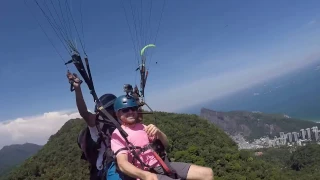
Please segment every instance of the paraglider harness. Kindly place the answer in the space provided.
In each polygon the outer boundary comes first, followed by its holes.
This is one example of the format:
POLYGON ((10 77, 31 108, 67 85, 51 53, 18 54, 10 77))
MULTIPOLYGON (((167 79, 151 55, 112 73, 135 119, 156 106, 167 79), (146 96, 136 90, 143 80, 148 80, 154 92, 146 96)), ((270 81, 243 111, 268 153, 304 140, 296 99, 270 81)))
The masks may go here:
MULTIPOLYGON (((120 151, 113 153, 110 146, 110 138, 108 144, 107 143, 104 136, 103 137, 103 132, 107 126, 108 121, 112 123, 119 131, 122 136, 126 142, 127 147, 126 148, 133 155, 133 159, 137 160, 143 167, 148 169, 152 172, 166 175, 173 178, 177 178, 177 174, 174 169, 170 166, 169 159, 165 153, 165 149, 163 145, 160 140, 156 140, 152 143, 144 147, 139 147, 135 146, 127 140, 128 135, 122 128, 119 122, 104 109, 102 104, 96 94, 94 87, 89 64, 87 55, 84 59, 86 64, 86 71, 83 63, 79 53, 74 53, 71 60, 65 63, 66 65, 72 63, 73 63, 87 85, 97 107, 98 115, 103 119, 96 118, 96 126, 99 133, 99 138, 97 143, 95 143, 95 149, 99 149, 101 142, 103 142, 106 148, 106 152, 104 154, 104 160, 103 164, 106 165, 115 159, 115 155, 120 151), (163 172, 160 172, 153 168, 143 163, 139 156, 139 154, 147 150, 150 149, 153 153, 161 165, 163 172), (101 130, 99 122, 104 123, 104 126, 101 130), (110 156, 113 158, 106 158, 110 156)), ((137 96, 144 97, 144 89, 147 77, 144 66, 140 69, 141 79, 141 90, 142 94, 137 96)), ((124 89, 128 96, 134 97, 133 96, 132 86, 125 85, 124 89)), ((95 164, 96 157, 91 158, 87 158, 88 156, 87 152, 84 151, 82 158, 87 159, 91 164, 95 164)), ((86 135, 81 137, 85 138, 89 138, 90 133, 86 128, 82 133, 86 135)), ((153 113, 152 109, 143 101, 140 101, 139 106, 146 105, 151 111, 153 113)), ((73 82, 71 79, 69 82, 71 85, 70 90, 74 92, 73 82)), ((109 134, 106 134, 108 138, 112 137, 109 130, 109 134)), ((86 150, 87 148, 82 145, 82 149, 86 150)))
MULTIPOLYGON (((99 137, 96 143, 91 136, 90 132, 89 127, 86 127, 80 131, 77 141, 79 147, 82 151, 81 159, 88 161, 90 165, 89 167, 90 171, 90 180, 105 180, 106 178, 107 173, 104 168, 110 168, 111 165, 112 167, 112 162, 114 162, 114 155, 112 150, 111 149, 110 140, 112 132, 115 130, 115 126, 112 124, 107 124, 107 121, 100 130, 105 134, 106 134, 106 138, 103 138, 102 133, 99 133, 99 137), (96 165, 97 160, 99 155, 99 150, 101 147, 101 143, 104 143, 105 149, 105 153, 104 151, 102 162, 103 168, 99 171, 96 165), (105 139, 108 138, 110 139, 105 139)), ((99 118, 99 114, 97 114, 96 118, 98 119, 99 118)))

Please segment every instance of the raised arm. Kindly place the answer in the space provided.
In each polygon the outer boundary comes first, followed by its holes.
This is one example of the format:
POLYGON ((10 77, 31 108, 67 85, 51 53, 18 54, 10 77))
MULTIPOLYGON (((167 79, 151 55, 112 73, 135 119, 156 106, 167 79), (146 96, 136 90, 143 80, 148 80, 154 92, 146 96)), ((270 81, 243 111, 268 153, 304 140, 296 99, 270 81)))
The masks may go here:
POLYGON ((76 103, 79 113, 81 116, 86 122, 88 126, 93 127, 95 126, 95 121, 96 115, 88 111, 86 104, 83 97, 80 82, 79 84, 80 80, 76 75, 69 73, 68 71, 67 76, 69 80, 73 80, 73 85, 75 90, 76 102, 76 103))

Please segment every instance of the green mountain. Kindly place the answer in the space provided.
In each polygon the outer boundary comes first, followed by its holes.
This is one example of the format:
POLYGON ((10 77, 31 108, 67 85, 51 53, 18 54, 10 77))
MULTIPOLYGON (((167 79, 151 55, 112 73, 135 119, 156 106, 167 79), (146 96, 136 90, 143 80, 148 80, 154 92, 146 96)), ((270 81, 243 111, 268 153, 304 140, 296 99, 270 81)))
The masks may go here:
MULTIPOLYGON (((174 161, 188 162, 200 165, 211 167, 214 172, 215 179, 242 180, 268 179, 273 180, 305 179, 306 177, 317 180, 317 176, 310 175, 313 167, 318 167, 318 153, 320 155, 318 145, 310 145, 292 150, 293 149, 262 149, 264 154, 261 156, 254 156, 254 151, 246 150, 239 151, 236 144, 219 128, 215 125, 196 115, 178 114, 173 113, 157 112, 157 119, 156 124, 160 129, 166 133, 169 138, 170 144, 168 150, 170 158, 174 161)), ((28 159, 20 166, 10 173, 8 180, 37 179, 50 180, 48 179, 61 180, 88 180, 88 163, 80 159, 81 152, 76 143, 77 136, 80 130, 86 126, 82 119, 72 119, 67 122, 57 133, 51 136, 47 144, 35 155, 28 159)), ((145 115, 145 124, 155 123, 150 115, 145 115)))
POLYGON ((35 154, 42 148, 42 146, 30 143, 26 143, 24 144, 15 144, 7 146, 4 146, 0 151, 0 179, 6 175, 9 171, 17 165, 25 161, 26 159, 35 154))
MULTIPOLYGON (((278 180, 281 176, 278 168, 254 157, 252 152, 242 151, 238 151, 235 143, 219 128, 205 120, 195 115, 179 114, 160 112, 156 112, 157 118, 156 124, 159 128, 166 133, 169 138, 171 146, 168 148, 169 156, 175 161, 191 162, 200 165, 204 165, 213 168, 215 175, 215 179, 244 179, 249 176, 251 179, 272 177, 278 180)), ((34 156, 25 161, 21 166, 13 171, 10 175, 9 180, 28 179, 62 179, 72 179, 83 180, 88 179, 88 167, 85 161, 80 160, 80 150, 76 143, 77 136, 80 130, 85 127, 84 121, 80 119, 72 119, 66 123, 56 134, 51 136, 47 144, 34 156)), ((154 123, 150 116, 145 116, 145 124, 154 123)))
POLYGON ((241 134, 248 140, 258 139, 264 136, 268 136, 272 138, 275 136, 279 136, 279 132, 298 132, 302 129, 309 128, 320 125, 312 121, 297 119, 289 117, 283 114, 270 114, 259 112, 235 111, 225 112, 221 112, 210 110, 211 109, 202 108, 201 111, 200 116, 206 119, 212 123, 216 125, 226 132, 231 135, 241 134))

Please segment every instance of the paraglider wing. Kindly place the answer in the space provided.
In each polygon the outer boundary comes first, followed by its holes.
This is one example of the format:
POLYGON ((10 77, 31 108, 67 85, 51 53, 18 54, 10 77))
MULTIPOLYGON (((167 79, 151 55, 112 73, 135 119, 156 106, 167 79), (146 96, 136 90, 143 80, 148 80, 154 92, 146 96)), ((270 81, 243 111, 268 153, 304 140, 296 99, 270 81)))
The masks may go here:
POLYGON ((149 48, 150 47, 157 47, 153 44, 149 44, 147 45, 141 49, 140 55, 143 56, 145 49, 149 48))

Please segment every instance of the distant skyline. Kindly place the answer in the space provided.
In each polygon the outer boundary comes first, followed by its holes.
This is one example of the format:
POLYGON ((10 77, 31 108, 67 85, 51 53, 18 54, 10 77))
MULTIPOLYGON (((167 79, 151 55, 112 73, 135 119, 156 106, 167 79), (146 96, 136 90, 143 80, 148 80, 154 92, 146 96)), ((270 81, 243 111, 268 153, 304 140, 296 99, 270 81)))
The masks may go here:
MULTIPOLYGON (((202 3, 189 0, 183 2, 166 0, 166 4, 150 67, 150 71, 146 88, 146 99, 153 109, 172 112, 176 112, 240 92, 256 85, 261 82, 279 78, 286 74, 296 71, 320 60, 319 44, 320 40, 320 15, 318 9, 320 2, 315 0, 306 2, 276 1, 224 1, 219 2, 207 0, 202 3)), ((58 130, 71 114, 76 114, 74 94, 69 91, 69 85, 65 76, 66 70, 61 60, 35 21, 23 1, 19 3, 5 0, 0 2, 1 31, 0 40, 0 54, 3 60, 0 69, 0 80, 2 84, 0 91, 0 121, 5 122, 0 124, 0 135, 9 134, 0 138, 0 146, 4 138, 13 143, 26 140, 21 136, 28 135, 32 117, 40 118, 43 126, 51 126, 53 130, 49 133, 58 130), (56 123, 46 124, 47 115, 53 115, 56 123), (19 130, 14 127, 25 127, 19 130)), ((95 85, 98 95, 111 92, 121 96, 123 84, 128 83, 134 84, 136 63, 130 35, 125 16, 120 1, 113 0, 107 1, 100 0, 95 2, 83 1, 84 40, 90 61, 95 85)), ((84 93, 89 110, 93 110, 94 104, 85 84, 83 85, 84 93)), ((155 17, 151 22, 156 27, 162 1, 157 1, 158 5, 154 7, 155 17)), ((62 51, 56 36, 52 36, 64 59, 69 60, 68 54, 62 51)), ((78 1, 72 1, 72 12, 77 13, 78 1)), ((36 134, 44 133, 48 137, 47 129, 38 130, 36 134)), ((34 4, 32 9, 39 14, 38 18, 43 18, 34 4)), ((51 31, 50 26, 46 24, 45 29, 51 31)), ((74 68, 70 65, 71 71, 76 72, 74 68)), ((138 6, 137 1, 133 6, 138 6)), ((149 1, 143 1, 144 5, 149 1)), ((75 16, 76 20, 81 17, 75 16)), ((78 47, 81 43, 77 41, 78 47)))

